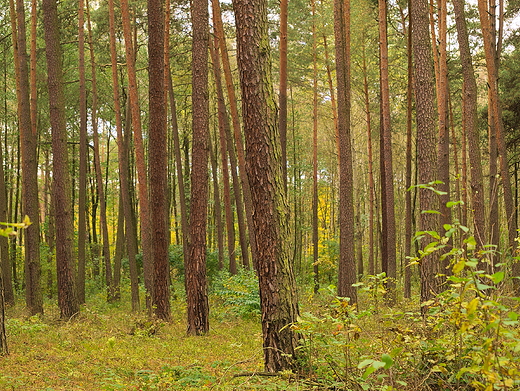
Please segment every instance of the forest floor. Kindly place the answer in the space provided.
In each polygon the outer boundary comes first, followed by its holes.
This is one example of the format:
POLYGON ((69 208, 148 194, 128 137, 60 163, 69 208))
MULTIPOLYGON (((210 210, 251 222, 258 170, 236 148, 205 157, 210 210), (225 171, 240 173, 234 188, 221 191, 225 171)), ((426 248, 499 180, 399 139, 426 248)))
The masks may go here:
POLYGON ((385 305, 378 283, 371 289, 360 288, 359 306, 353 307, 343 298, 336 297, 334 287, 325 288, 316 296, 307 286, 300 294, 300 316, 298 322, 292 326, 303 339, 298 354, 301 371, 298 376, 288 371, 273 376, 263 373, 262 340, 257 287, 253 273, 218 278, 210 291, 210 331, 206 336, 186 337, 186 305, 181 293, 172 299, 172 322, 166 323, 149 321, 145 313, 131 313, 128 292, 122 292, 122 302, 107 304, 102 289, 92 289, 79 314, 68 321, 60 320, 55 300, 46 302, 44 316, 26 317, 20 296, 17 306, 7 310, 7 330, 10 355, 0 358, 0 390, 20 391, 175 390, 275 390, 296 391, 319 390, 380 391, 429 391, 520 390, 520 300, 500 292, 492 296, 475 294, 492 288, 471 278, 456 277, 457 283, 429 303, 428 316, 421 315, 418 301, 399 298, 392 308, 385 305))
POLYGON ((277 379, 277 388, 270 388, 268 383, 272 383, 272 379, 249 376, 233 377, 240 373, 262 371, 263 361, 260 322, 256 320, 236 319, 231 321, 212 318, 210 334, 200 337, 186 337, 185 304, 180 300, 172 304, 172 323, 152 323, 143 315, 132 314, 128 305, 107 304, 100 298, 83 306, 77 317, 68 321, 60 321, 56 306, 46 305, 44 317, 23 317, 22 308, 16 307, 7 312, 7 327, 10 356, 0 357, 0 390, 32 391, 55 390, 185 390, 210 389, 214 390, 283 389, 283 384, 277 379))

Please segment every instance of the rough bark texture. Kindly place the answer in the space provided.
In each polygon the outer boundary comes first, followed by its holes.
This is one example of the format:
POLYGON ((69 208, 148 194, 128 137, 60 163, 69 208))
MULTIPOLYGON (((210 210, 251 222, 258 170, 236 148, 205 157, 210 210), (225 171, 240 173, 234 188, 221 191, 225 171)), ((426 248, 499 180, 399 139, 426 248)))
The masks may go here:
POLYGON ((43 313, 43 301, 40 283, 41 268, 40 263, 39 214, 38 195, 38 186, 37 169, 38 165, 37 152, 37 135, 31 121, 29 71, 26 43, 25 10, 23 1, 16 0, 16 9, 11 8, 12 16, 14 52, 15 58, 19 125, 20 135, 20 148, 22 164, 22 197, 23 204, 22 213, 28 216, 33 223, 24 233, 25 247, 25 288, 26 304, 29 314, 43 313))
POLYGON ((486 233, 485 212, 484 189, 482 166, 479 138, 480 138, 477 125, 477 87, 470 49, 464 9, 464 0, 453 0, 456 24, 463 78, 463 109, 462 114, 468 146, 468 152, 470 163, 470 167, 471 179, 470 183, 472 207, 473 211, 474 233, 477 243, 481 246, 487 242, 488 236, 486 233))
POLYGON ((160 319, 170 320, 168 247, 170 242, 167 190, 167 168, 168 164, 166 122, 166 88, 165 83, 164 28, 165 24, 163 0, 148 0, 148 23, 149 85, 149 162, 150 188, 150 219, 153 223, 150 227, 152 232, 153 256, 153 292, 152 301, 155 315, 160 319))
POLYGON ((200 335, 209 332, 209 309, 206 276, 206 240, 208 196, 209 113, 208 82, 209 17, 207 0, 193 0, 192 7, 193 41, 192 46, 192 102, 193 112, 192 127, 193 131, 190 218, 190 245, 189 250, 190 258, 185 266, 186 274, 186 289, 188 309, 188 335, 200 335))
POLYGON ((380 67, 381 113, 382 117, 381 136, 381 148, 380 153, 382 173, 382 199, 384 215, 382 219, 384 224, 384 229, 382 233, 384 237, 383 243, 387 246, 384 250, 385 257, 382 260, 382 271, 386 273, 388 280, 387 286, 388 294, 387 298, 391 303, 395 298, 396 276, 396 230, 395 223, 393 169, 392 160, 392 149, 390 100, 388 58, 387 15, 387 4, 386 0, 379 0, 379 39, 380 67))
POLYGON ((79 179, 78 202, 78 245, 77 250, 78 262, 77 279, 76 281, 78 300, 80 304, 85 303, 85 279, 86 257, 87 224, 86 220, 87 214, 86 208, 87 192, 87 97, 86 86, 85 63, 85 36, 84 25, 85 21, 84 0, 79 0, 78 20, 79 72, 79 109, 80 113, 79 146, 79 179))
POLYGON ((340 252, 338 282, 338 296, 350 297, 351 303, 357 303, 357 295, 356 288, 352 286, 356 281, 356 263, 353 243, 355 226, 354 221, 353 194, 353 176, 350 122, 350 100, 351 96, 350 83, 350 0, 334 0, 334 26, 336 49, 338 121, 340 182, 339 188, 340 208, 339 218, 340 224, 340 252))
MULTIPOLYGON (((415 0, 411 3, 412 33, 412 42, 415 65, 414 86, 416 105, 417 133, 417 164, 419 184, 428 184, 436 179, 437 174, 431 167, 436 167, 437 157, 436 116, 434 102, 434 78, 431 42, 428 31, 429 20, 428 0, 415 0)), ((438 261, 436 257, 431 255, 423 258, 420 265, 421 285, 421 301, 427 301, 440 291, 440 285, 435 276, 439 273, 438 261)), ((419 199, 421 211, 427 211, 438 210, 438 202, 435 193, 426 189, 419 189, 419 199)), ((438 227, 438 220, 437 215, 430 213, 421 213, 420 226, 421 231, 435 231, 438 227)), ((420 245, 425 246, 431 238, 425 236, 420 245)))
POLYGON ((43 0, 43 9, 48 79, 50 117, 52 136, 54 209, 56 232, 56 257, 58 288, 58 302, 62 319, 69 319, 79 311, 79 307, 75 287, 73 260, 73 227, 71 197, 71 188, 70 175, 68 169, 68 157, 64 94, 63 87, 62 58, 59 33, 59 25, 56 0, 43 0))
MULTIPOLYGON (((287 191, 287 83, 288 79, 287 68, 287 49, 288 11, 288 0, 280 0, 280 39, 279 50, 280 54, 279 83, 279 127, 281 150, 282 176, 283 176, 285 191, 287 191)), ((313 29, 315 29, 315 25, 313 24, 313 29)))
POLYGON ((295 358, 298 342, 295 333, 288 326, 296 320, 298 312, 294 274, 288 255, 288 210, 281 166, 281 155, 274 97, 270 67, 270 52, 267 27, 267 0, 233 0, 237 30, 238 60, 242 93, 242 108, 246 145, 246 167, 252 195, 254 220, 253 225, 257 247, 253 254, 254 263, 258 274, 262 316, 262 324, 265 367, 267 371, 272 372, 294 368, 296 364, 295 358))

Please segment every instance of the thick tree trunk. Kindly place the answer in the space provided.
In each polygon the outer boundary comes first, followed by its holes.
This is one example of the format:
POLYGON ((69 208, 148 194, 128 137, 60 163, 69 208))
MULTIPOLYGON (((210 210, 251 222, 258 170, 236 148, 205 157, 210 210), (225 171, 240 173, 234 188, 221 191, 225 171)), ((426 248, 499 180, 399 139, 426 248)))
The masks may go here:
POLYGON ((22 166, 22 178, 23 214, 28 215, 32 223, 24 233, 25 247, 25 287, 26 305, 30 315, 43 313, 43 299, 40 284, 41 267, 40 262, 39 217, 37 169, 38 165, 37 150, 37 137, 36 128, 32 126, 31 120, 29 70, 26 43, 25 10, 23 1, 16 0, 16 9, 11 1, 11 14, 13 37, 13 44, 15 60, 15 69, 17 88, 18 112, 20 136, 20 143, 22 166))
POLYGON ((349 297, 352 304, 357 303, 357 293, 356 288, 352 286, 356 281, 356 267, 353 243, 354 239, 353 178, 350 121, 351 90, 350 85, 350 0, 334 0, 334 25, 336 48, 337 97, 338 109, 339 152, 340 182, 339 188, 340 206, 340 251, 338 281, 338 296, 349 297))
POLYGON ((242 94, 242 107, 246 144, 247 172, 251 190, 254 217, 253 230, 257 245, 253 257, 259 280, 265 366, 267 371, 274 372, 295 368, 298 341, 294 332, 289 326, 296 321, 298 310, 296 299, 296 286, 292 266, 288 255, 288 210, 282 175, 280 144, 270 66, 270 52, 267 26, 267 0, 233 0, 237 30, 238 61, 242 94))
MULTIPOLYGON (((148 23, 149 87, 149 165, 148 170, 150 177, 150 200, 151 204, 149 220, 153 221, 153 225, 147 226, 151 231, 153 263, 152 292, 152 303, 155 315, 160 319, 170 320, 169 281, 169 265, 168 250, 170 239, 167 191, 167 175, 168 157, 166 124, 167 120, 166 105, 165 66, 164 44, 165 36, 164 30, 165 22, 163 0, 148 0, 148 23)), ((147 228, 142 224, 142 229, 147 228)))
MULTIPOLYGON (((280 0, 280 36, 279 51, 280 55, 279 70, 279 127, 281 150, 281 154, 282 174, 284 182, 285 191, 287 191, 287 83, 288 79, 287 68, 287 52, 288 40, 287 36, 288 22, 288 0, 280 0)), ((314 40, 315 43, 315 31, 313 30, 314 40)), ((313 21, 313 28, 315 30, 315 25, 313 21)))
POLYGON ((56 232, 56 256, 58 287, 58 302, 62 319, 69 319, 79 311, 79 307, 75 287, 73 260, 73 230, 72 207, 70 198, 71 192, 70 175, 68 169, 68 159, 65 105, 63 86, 62 59, 59 32, 59 24, 56 0, 43 0, 43 11, 47 62, 50 118, 52 134, 53 168, 53 186, 56 232))
POLYGON ((206 242, 208 195, 208 159, 209 137, 208 64, 209 26, 208 0, 193 0, 192 7, 193 41, 192 46, 192 105, 193 109, 192 126, 193 132, 190 213, 190 233, 189 260, 185 265, 185 273, 188 310, 188 335, 201 335, 209 332, 209 309, 206 276, 206 242))
MULTIPOLYGON (((417 144, 418 178, 419 184, 428 184, 435 180, 437 173, 431 168, 436 166, 437 157, 436 148, 437 143, 436 130, 436 116, 434 102, 434 78, 431 42, 428 31, 428 0, 415 0, 411 2, 412 34, 412 42, 415 64, 414 85, 416 104, 417 130, 417 144)), ((427 301, 440 291, 440 283, 436 277, 439 272, 438 261, 435 256, 429 255, 421 260, 420 268, 421 280, 421 302, 427 301)), ((436 231, 438 227, 438 216, 427 211, 438 211, 438 201, 435 193, 427 189, 419 189, 419 196, 421 212, 420 231, 436 231)), ((426 236, 420 243, 423 247, 432 239, 426 236)))

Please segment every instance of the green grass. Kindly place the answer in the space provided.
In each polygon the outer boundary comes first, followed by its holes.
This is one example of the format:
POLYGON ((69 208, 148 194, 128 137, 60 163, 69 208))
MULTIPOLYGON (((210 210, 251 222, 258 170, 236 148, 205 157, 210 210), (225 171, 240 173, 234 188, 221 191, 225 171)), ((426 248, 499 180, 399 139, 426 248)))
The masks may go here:
POLYGON ((173 319, 171 323, 154 324, 148 323, 143 315, 132 314, 127 306, 108 305, 99 300, 91 300, 72 321, 59 321, 56 306, 46 305, 44 317, 23 318, 19 306, 8 310, 7 330, 10 356, 0 358, 0 390, 109 390, 234 389, 234 383, 245 382, 244 378, 234 379, 234 374, 246 371, 258 371, 262 369, 261 329, 258 320, 212 320, 210 334, 200 337, 186 337, 185 304, 181 301, 172 302, 173 319))

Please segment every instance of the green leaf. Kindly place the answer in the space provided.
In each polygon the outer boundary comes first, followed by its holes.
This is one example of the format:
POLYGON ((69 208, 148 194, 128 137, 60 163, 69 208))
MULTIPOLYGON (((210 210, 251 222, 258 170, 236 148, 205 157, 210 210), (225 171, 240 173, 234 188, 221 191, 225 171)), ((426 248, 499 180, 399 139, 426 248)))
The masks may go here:
POLYGON ((383 354, 381 358, 382 362, 386 363, 385 364, 384 369, 388 369, 392 366, 394 362, 391 356, 387 354, 383 354))
POLYGON ((360 369, 364 368, 369 365, 373 363, 375 361, 372 359, 366 359, 362 361, 357 365, 358 369, 360 369))
POLYGON ((516 321, 516 319, 517 321, 519 316, 518 313, 512 311, 510 312, 509 312, 507 316, 512 320, 516 321))
POLYGON ((490 276, 490 279, 496 284, 498 284, 504 279, 505 275, 504 271, 499 271, 490 276))
POLYGON ((446 203, 446 207, 449 208, 451 208, 457 205, 464 205, 464 202, 462 201, 450 201, 446 203))
POLYGON ((468 248, 468 250, 473 250, 475 249, 477 244, 475 239, 472 235, 464 240, 464 243, 466 243, 468 248))
POLYGON ((420 212, 423 214, 440 214, 440 212, 439 211, 431 210, 427 210, 420 212))

